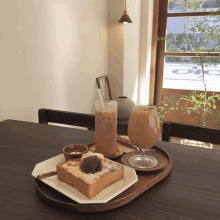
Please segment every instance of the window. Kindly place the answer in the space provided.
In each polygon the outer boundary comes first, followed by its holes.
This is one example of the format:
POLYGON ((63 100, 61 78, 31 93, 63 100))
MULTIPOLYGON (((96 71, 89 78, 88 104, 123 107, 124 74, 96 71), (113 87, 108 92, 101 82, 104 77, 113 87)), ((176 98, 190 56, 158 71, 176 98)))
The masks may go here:
POLYGON ((154 104, 159 105, 168 90, 172 90, 172 93, 178 90, 204 90, 204 86, 201 80, 202 74, 201 66, 198 65, 199 59, 197 55, 198 51, 198 45, 205 45, 202 49, 204 54, 208 56, 204 63, 205 71, 205 78, 208 91, 216 91, 220 92, 220 61, 219 57, 220 51, 220 39, 215 38, 220 32, 220 13, 218 12, 214 17, 210 17, 212 11, 217 11, 220 7, 220 0, 160 0, 159 2, 158 37, 166 38, 166 40, 159 40, 157 43, 157 47, 155 73, 154 104), (202 31, 199 25, 211 30, 208 34, 202 31))

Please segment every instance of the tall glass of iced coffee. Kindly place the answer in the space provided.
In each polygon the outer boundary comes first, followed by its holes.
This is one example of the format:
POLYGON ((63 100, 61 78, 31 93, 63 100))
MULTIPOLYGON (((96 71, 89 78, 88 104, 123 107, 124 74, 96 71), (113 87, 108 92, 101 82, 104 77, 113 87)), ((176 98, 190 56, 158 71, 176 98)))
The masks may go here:
POLYGON ((105 156, 113 156, 116 154, 117 146, 117 102, 115 101, 104 100, 104 107, 103 109, 99 101, 95 101, 95 140, 96 152, 101 153, 105 156))
POLYGON ((155 167, 158 163, 158 161, 154 157, 146 155, 145 150, 143 149, 147 149, 153 147, 159 140, 161 132, 160 131, 159 120, 157 112, 157 107, 155 106, 137 105, 133 107, 132 113, 129 121, 128 128, 128 134, 129 138, 133 144, 142 149, 143 153, 142 155, 136 155, 129 158, 129 163, 134 166, 140 168, 150 168, 155 167))

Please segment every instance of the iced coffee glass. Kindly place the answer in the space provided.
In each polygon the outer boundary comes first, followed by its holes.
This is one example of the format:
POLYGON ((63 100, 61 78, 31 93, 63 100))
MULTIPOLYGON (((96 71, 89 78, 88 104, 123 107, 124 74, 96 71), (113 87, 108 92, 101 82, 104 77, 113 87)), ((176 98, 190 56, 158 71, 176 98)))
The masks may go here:
POLYGON ((117 146, 117 102, 115 101, 104 100, 104 110, 98 101, 95 102, 95 140, 96 152, 101 153, 105 156, 113 156, 116 154, 117 146))
POLYGON ((140 148, 143 152, 143 154, 133 156, 129 159, 129 163, 134 166, 140 168, 150 168, 155 167, 158 163, 157 159, 151 156, 146 155, 146 150, 152 147, 159 141, 160 135, 160 131, 159 120, 157 112, 157 107, 155 106, 137 105, 133 107, 132 113, 129 121, 128 128, 128 134, 129 138, 133 144, 140 148))

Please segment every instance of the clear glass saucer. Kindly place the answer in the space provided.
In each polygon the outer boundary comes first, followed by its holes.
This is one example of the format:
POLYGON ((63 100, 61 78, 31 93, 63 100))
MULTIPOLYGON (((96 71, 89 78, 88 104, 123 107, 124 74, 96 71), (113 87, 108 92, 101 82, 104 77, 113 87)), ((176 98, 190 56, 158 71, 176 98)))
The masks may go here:
POLYGON ((156 166, 157 166, 158 162, 158 160, 154 157, 146 155, 133 155, 135 156, 131 156, 128 161, 132 166, 139 168, 152 168, 156 166))

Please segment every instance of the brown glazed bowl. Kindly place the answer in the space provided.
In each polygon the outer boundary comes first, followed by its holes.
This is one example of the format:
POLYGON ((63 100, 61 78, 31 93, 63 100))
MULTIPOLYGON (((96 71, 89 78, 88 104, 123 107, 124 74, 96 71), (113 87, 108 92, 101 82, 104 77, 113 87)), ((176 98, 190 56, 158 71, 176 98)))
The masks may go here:
POLYGON ((66 161, 72 159, 77 158, 81 158, 82 155, 88 152, 88 150, 89 150, 87 146, 82 144, 72 144, 65 146, 63 149, 63 153, 66 161))

